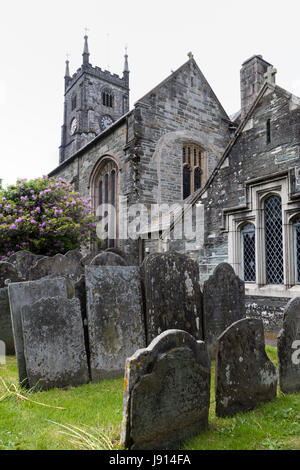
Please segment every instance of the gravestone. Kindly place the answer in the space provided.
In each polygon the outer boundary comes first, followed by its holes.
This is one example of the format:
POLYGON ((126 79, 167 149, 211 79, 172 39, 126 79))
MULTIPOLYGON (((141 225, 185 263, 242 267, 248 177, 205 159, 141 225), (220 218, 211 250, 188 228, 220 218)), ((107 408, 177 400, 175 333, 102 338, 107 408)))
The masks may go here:
POLYGON ((85 348, 80 303, 78 299, 68 299, 64 297, 56 297, 54 298, 43 298, 32 304, 24 306, 21 312, 24 343, 24 350, 29 388, 35 387, 41 390, 45 390, 56 387, 74 386, 88 383, 89 379, 87 358, 85 348))
POLYGON ((0 341, 4 341, 6 348, 6 354, 11 355, 15 354, 14 339, 13 334, 11 317, 9 304, 8 293, 8 288, 7 287, 3 288, 0 288, 0 341))
POLYGON ((65 255, 66 257, 71 259, 78 263, 80 263, 83 257, 82 253, 77 249, 76 249, 68 251, 65 255))
POLYGON ((130 255, 127 255, 124 251, 119 248, 115 247, 111 247, 104 250, 104 252, 110 252, 118 255, 122 257, 125 261, 127 265, 131 265, 130 260, 130 255))
POLYGON ((90 264, 92 266, 127 266, 127 264, 124 258, 117 254, 112 252, 103 252, 94 257, 90 264))
POLYGON ((224 331, 217 341, 216 377, 215 384, 216 406, 216 415, 220 417, 232 416, 237 413, 251 410, 256 407, 259 403, 271 400, 276 397, 277 384, 277 372, 275 367, 266 354, 265 349, 263 322, 257 319, 248 318, 237 321, 224 331))
POLYGON ((75 260, 70 257, 67 257, 61 254, 58 254, 53 257, 45 258, 40 260, 30 269, 29 276, 30 280, 37 280, 43 278, 65 277, 74 281, 78 281, 83 273, 83 268, 81 264, 75 260))
POLYGON ((9 262, 14 265, 19 275, 25 280, 29 280, 29 272, 31 267, 39 260, 46 257, 42 255, 37 255, 30 252, 26 250, 22 250, 14 254, 9 257, 9 262))
POLYGON ((86 255, 82 257, 81 262, 80 262, 82 266, 88 266, 92 263, 90 262, 100 253, 97 251, 92 251, 86 254, 86 255))
POLYGON ((145 310, 147 345, 158 335, 164 331, 170 329, 178 329, 186 331, 193 335, 197 339, 203 339, 202 295, 199 282, 199 268, 197 263, 193 260, 184 255, 176 253, 155 253, 148 256, 144 261, 141 267, 141 273, 143 286, 145 310))
POLYGON ((58 278, 56 279, 42 279, 40 280, 9 284, 8 288, 10 308, 13 330, 14 339, 19 376, 19 380, 22 385, 28 386, 27 377, 26 366, 24 354, 23 329, 22 330, 21 314, 22 308, 26 305, 30 305, 43 297, 61 297, 70 298, 74 296, 67 280, 63 278, 58 278))
POLYGON ((0 261, 0 288, 3 288, 7 286, 6 281, 10 279, 10 282, 17 282, 22 281, 22 278, 19 276, 17 271, 15 267, 10 263, 2 261, 1 263, 0 261))
POLYGON ((159 335, 147 348, 137 351, 132 357, 127 360, 124 381, 123 415, 121 443, 132 450, 159 449, 175 448, 182 441, 207 429, 210 400, 210 360, 203 341, 198 341, 185 331, 175 330, 168 330, 159 335))
POLYGON ((220 263, 215 269, 212 276, 208 280, 204 282, 203 293, 203 305, 205 329, 205 340, 209 353, 213 359, 216 354, 216 340, 221 333, 233 323, 246 317, 245 300, 245 284, 235 273, 231 265, 224 263, 220 263))
POLYGON ((138 267, 108 266, 91 266, 85 268, 87 300, 87 313, 89 337, 91 374, 93 382, 108 377, 115 377, 123 374, 126 360, 131 355, 138 349, 145 346, 145 338, 142 311, 142 301, 139 271, 138 267))
POLYGON ((278 352, 279 374, 279 380, 280 388, 283 393, 293 393, 300 392, 300 297, 296 297, 288 303, 284 311, 283 327, 278 336, 278 352))

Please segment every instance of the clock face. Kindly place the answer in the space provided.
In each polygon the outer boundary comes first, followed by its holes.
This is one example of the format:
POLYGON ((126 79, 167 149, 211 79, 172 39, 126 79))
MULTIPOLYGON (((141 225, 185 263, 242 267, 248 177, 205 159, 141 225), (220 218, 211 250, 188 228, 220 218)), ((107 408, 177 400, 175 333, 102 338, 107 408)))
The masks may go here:
POLYGON ((101 129, 104 130, 108 127, 113 123, 113 119, 108 115, 105 115, 101 117, 100 122, 101 129))
POLYGON ((77 120, 75 117, 71 122, 70 129, 70 135, 72 135, 76 132, 77 128, 78 125, 77 120))

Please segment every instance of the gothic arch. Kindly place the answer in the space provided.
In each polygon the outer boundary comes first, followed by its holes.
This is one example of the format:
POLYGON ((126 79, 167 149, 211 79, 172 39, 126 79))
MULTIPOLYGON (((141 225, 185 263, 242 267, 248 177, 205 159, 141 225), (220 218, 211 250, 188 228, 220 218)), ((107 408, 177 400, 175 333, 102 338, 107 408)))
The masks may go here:
POLYGON ((119 194, 120 180, 119 176, 120 170, 119 160, 109 155, 104 155, 98 160, 91 173, 89 181, 89 186, 93 209, 95 212, 100 223, 108 213, 106 205, 112 205, 115 209, 114 213, 109 213, 107 224, 102 227, 103 231, 109 233, 109 239, 106 245, 110 247, 118 245, 119 225, 118 227, 119 204, 119 194))

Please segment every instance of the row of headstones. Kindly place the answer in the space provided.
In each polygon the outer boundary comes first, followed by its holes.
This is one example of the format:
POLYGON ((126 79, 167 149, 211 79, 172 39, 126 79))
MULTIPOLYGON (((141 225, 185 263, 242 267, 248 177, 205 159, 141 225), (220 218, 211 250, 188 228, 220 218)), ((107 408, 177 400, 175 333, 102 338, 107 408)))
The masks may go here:
POLYGON ((118 249, 108 249, 97 255, 93 252, 83 256, 79 250, 75 250, 69 251, 66 255, 58 254, 52 257, 37 255, 27 251, 20 251, 12 255, 8 258, 0 262, 0 340, 6 345, 6 354, 14 354, 15 352, 13 333, 8 296, 8 282, 21 282, 46 278, 52 278, 62 276, 67 278, 75 282, 79 280, 84 273, 84 267, 91 264, 96 265, 127 265, 126 255, 118 249))
MULTIPOLYGON (((121 439, 124 446, 133 450, 176 448, 183 440, 207 430, 210 404, 210 359, 205 343, 197 340, 186 332, 178 330, 168 330, 156 338, 147 348, 138 350, 125 364, 122 434, 121 439)), ((235 322, 220 335, 216 342, 215 390, 216 413, 217 417, 231 417, 235 414, 252 410, 259 404, 276 398, 278 374, 276 368, 266 354, 265 347, 263 321, 256 319, 247 318, 235 322)), ((290 302, 286 307, 283 326, 278 339, 279 377, 281 390, 286 393, 300 392, 300 296, 290 302), (298 351, 295 355, 295 338, 297 338, 298 351)))
POLYGON ((120 254, 105 252, 92 259, 90 267, 85 266, 85 275, 79 278, 78 261, 70 263, 67 256, 59 255, 52 258, 40 259, 29 270, 30 278, 41 277, 40 281, 14 282, 9 284, 10 307, 21 381, 33 386, 39 377, 40 386, 45 387, 70 385, 86 381, 86 372, 80 380, 75 378, 76 351, 72 362, 67 347, 84 351, 83 362, 88 364, 91 379, 95 381, 108 376, 112 377, 123 373, 126 359, 139 347, 145 347, 161 332, 171 328, 186 330, 197 339, 204 339, 204 325, 202 309, 202 295, 199 282, 199 273, 197 263, 185 256, 177 254, 151 254, 144 262, 141 268, 125 266, 102 266, 106 264, 127 264, 120 254), (65 360, 56 362, 50 355, 60 348, 54 344, 62 345, 60 355, 65 360), (83 328, 83 332, 77 334, 77 340, 81 342, 81 347, 73 342, 73 326, 77 332, 83 328), (74 377, 71 381, 72 372, 67 373, 63 363, 72 364, 74 377), (79 301, 70 302, 73 290, 79 301), (56 279, 58 275, 68 277, 68 283, 62 279, 56 279), (41 368, 37 374, 35 364, 41 368), (59 379, 55 380, 54 375, 59 373, 59 379), (32 365, 25 368, 26 361, 32 365), (72 287, 72 281, 79 279, 72 287), (144 299, 141 294, 143 285, 144 299), (72 318, 70 311, 75 312, 72 318))

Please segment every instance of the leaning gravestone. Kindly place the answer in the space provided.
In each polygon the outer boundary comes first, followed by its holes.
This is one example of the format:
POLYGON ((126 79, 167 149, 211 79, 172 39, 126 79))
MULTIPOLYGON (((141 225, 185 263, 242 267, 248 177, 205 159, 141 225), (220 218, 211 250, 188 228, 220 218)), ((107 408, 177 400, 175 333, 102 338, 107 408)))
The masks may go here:
POLYGON ((10 263, 2 261, 1 263, 0 261, 0 288, 2 288, 6 287, 7 283, 5 282, 8 280, 11 282, 17 282, 22 281, 22 278, 19 276, 17 271, 15 267, 10 263))
POLYGON ((65 254, 66 257, 71 259, 77 262, 78 263, 80 263, 83 257, 82 253, 78 249, 74 249, 69 251, 65 254))
POLYGON ((289 302, 285 309, 284 314, 283 327, 278 336, 278 351, 279 373, 279 382, 281 391, 285 393, 293 393, 300 392, 300 297, 296 297, 289 302))
POLYGON ((127 266, 127 264, 124 258, 117 254, 112 252, 103 252, 94 257, 90 264, 92 266, 127 266))
POLYGON ((90 361, 92 380, 97 381, 102 378, 113 377, 124 374, 125 360, 138 349, 145 346, 145 338, 142 314, 142 302, 139 272, 138 267, 108 266, 91 266, 85 268, 87 300, 87 312, 90 352, 90 361))
POLYGON ((162 332, 169 329, 178 329, 186 331, 193 335, 197 339, 203 339, 202 295, 199 282, 199 268, 197 263, 193 260, 184 255, 176 253, 155 253, 148 256, 144 261, 141 267, 141 272, 144 292, 146 325, 147 345, 158 335, 162 332))
POLYGON ((13 330, 16 353, 20 383, 25 386, 28 386, 27 377, 26 366, 24 354, 23 329, 22 330, 21 314, 22 308, 26 305, 30 305, 43 297, 62 297, 69 298, 74 296, 74 292, 72 293, 69 285, 69 281, 63 278, 59 278, 55 279, 43 279, 29 282, 13 283, 9 284, 8 288, 10 308, 13 330))
POLYGON ((30 252, 26 250, 22 250, 17 252, 9 257, 9 262, 14 265, 14 266, 18 272, 19 275, 25 280, 29 280, 29 272, 31 267, 39 260, 46 257, 42 255, 37 255, 30 252))
POLYGON ((208 280, 204 282, 203 293, 203 303, 205 330, 205 341, 211 357, 215 357, 216 353, 216 340, 221 333, 233 323, 246 317, 245 302, 245 287, 244 283, 235 273, 230 264, 222 263, 215 268, 213 275, 208 280))
POLYGON ((263 322, 257 319, 248 318, 237 321, 224 331, 217 341, 216 378, 215 383, 216 405, 216 415, 220 417, 228 417, 240 412, 244 412, 255 408, 259 403, 269 401, 276 397, 277 383, 277 372, 275 367, 266 354, 265 349, 263 322))
POLYGON ((85 384, 89 381, 88 366, 85 348, 80 303, 78 299, 68 299, 64 297, 56 297, 54 298, 43 298, 32 304, 22 307, 22 323, 27 376, 30 388, 35 387, 42 390, 58 387, 73 386, 85 384))
POLYGON ((8 294, 8 287, 0 288, 0 341, 4 341, 6 349, 6 354, 11 355, 15 354, 14 340, 12 326, 9 303, 8 294))
POLYGON ((208 428, 208 417, 210 402, 210 360, 203 341, 198 341, 188 333, 180 330, 168 330, 161 334, 145 349, 140 350, 127 360, 124 381, 122 436, 123 445, 133 450, 158 449, 173 448, 185 439, 197 434, 208 428))
POLYGON ((71 279, 73 281, 78 281, 83 273, 83 268, 80 262, 77 261, 70 257, 67 257, 61 254, 58 254, 53 257, 45 258, 40 260, 30 269, 29 276, 30 280, 35 280, 43 278, 64 277, 71 279))

